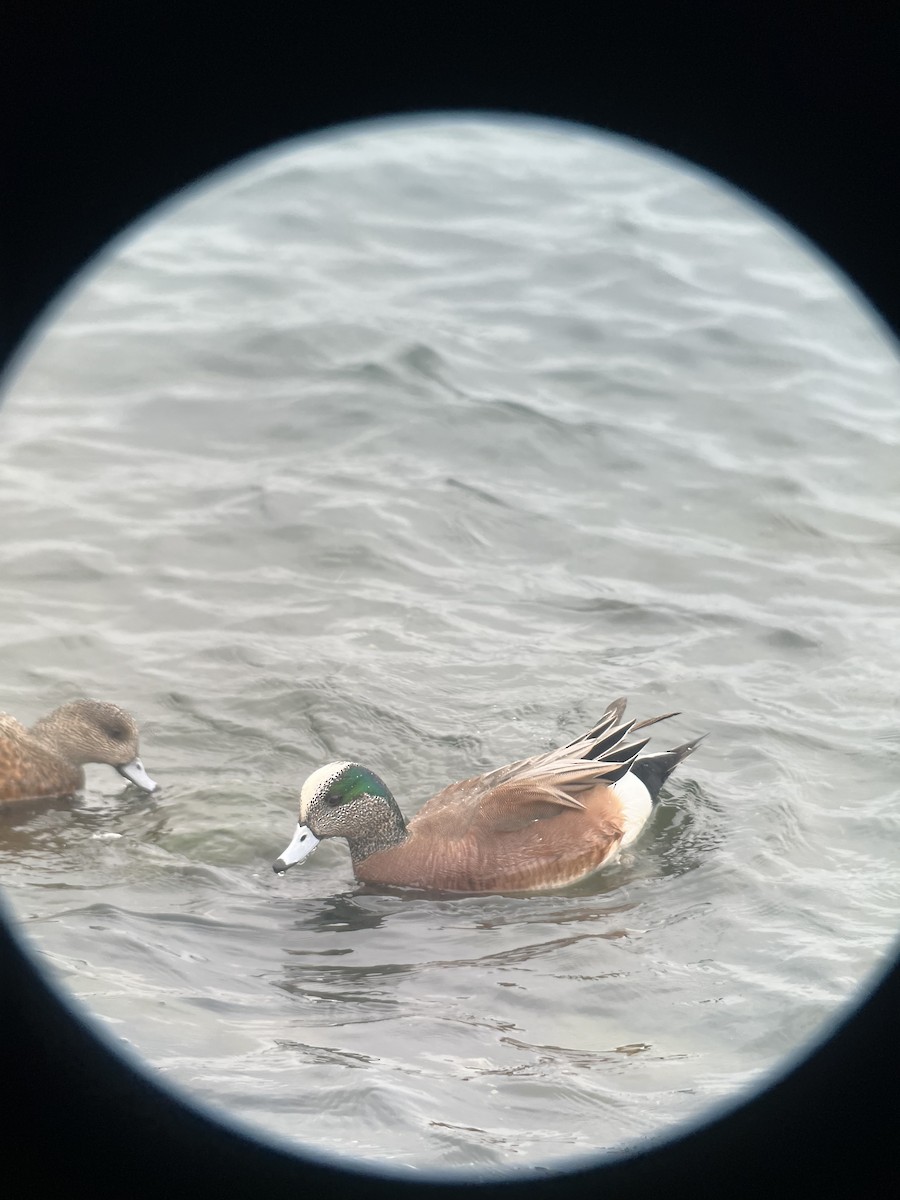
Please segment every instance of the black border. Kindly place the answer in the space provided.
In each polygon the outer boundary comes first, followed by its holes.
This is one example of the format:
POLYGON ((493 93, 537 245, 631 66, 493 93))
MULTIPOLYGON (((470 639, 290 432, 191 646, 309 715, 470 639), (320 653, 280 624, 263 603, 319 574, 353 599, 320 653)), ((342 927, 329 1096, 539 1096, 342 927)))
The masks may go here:
MULTIPOLYGON (((348 120, 439 109, 538 113, 597 125, 672 150, 742 186, 801 229, 844 269, 897 333, 900 327, 900 5, 869 0, 841 3, 674 3, 520 4, 515 7, 421 4, 229 4, 8 0, 0 13, 5 66, 0 79, 0 348, 6 361, 57 293, 108 239, 158 202, 210 170, 274 141, 348 120)), ((239 1135, 173 1099, 110 1052, 45 983, 6 928, 0 926, 0 1072, 6 1101, 0 1119, 0 1185, 8 1195, 151 1197, 189 1189, 193 1195, 250 1196, 278 1187, 392 1197, 401 1192, 471 1193, 473 1185, 354 1176, 239 1135)), ((755 1195, 900 1195, 897 1161, 900 971, 896 963, 878 988, 832 1039, 771 1089, 713 1123, 637 1157, 578 1173, 484 1187, 538 1200, 540 1196, 755 1195)))

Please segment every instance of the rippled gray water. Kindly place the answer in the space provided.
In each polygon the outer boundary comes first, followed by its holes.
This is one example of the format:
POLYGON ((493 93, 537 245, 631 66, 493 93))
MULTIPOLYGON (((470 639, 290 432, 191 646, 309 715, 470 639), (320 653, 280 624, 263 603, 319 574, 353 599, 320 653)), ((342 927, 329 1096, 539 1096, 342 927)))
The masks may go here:
POLYGON ((32 813, 0 815, 4 895, 49 972, 166 1079, 254 1126, 318 1149, 401 1167, 495 1171, 635 1145, 742 1092, 826 1028, 879 967, 896 931, 900 656, 900 367, 872 319, 821 264, 750 207, 670 163, 570 129, 450 120, 289 147, 169 209, 123 244, 57 310, 11 382, 0 421, 2 708, 28 721, 77 694, 117 700, 141 719, 144 763, 164 787, 150 800, 126 792, 109 769, 91 768, 84 798, 32 813), (672 779, 653 824, 617 866, 557 895, 449 899, 365 891, 354 885, 345 846, 329 844, 284 879, 270 870, 294 827, 299 782, 323 761, 353 756, 381 773, 409 814, 444 783, 572 739, 621 693, 637 717, 681 709, 654 743, 711 735, 672 779))

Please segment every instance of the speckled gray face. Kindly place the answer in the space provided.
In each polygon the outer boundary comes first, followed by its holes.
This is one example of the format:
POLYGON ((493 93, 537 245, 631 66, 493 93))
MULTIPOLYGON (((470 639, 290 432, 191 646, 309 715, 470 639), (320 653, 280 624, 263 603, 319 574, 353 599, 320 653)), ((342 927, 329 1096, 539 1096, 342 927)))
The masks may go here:
POLYGON ((320 839, 326 837, 344 837, 351 839, 370 832, 385 821, 393 799, 385 784, 371 771, 357 763, 343 762, 330 764, 314 772, 302 787, 299 821, 320 839))
POLYGON ((354 861, 403 840, 406 835, 405 823, 389 790, 378 776, 360 764, 349 762, 337 762, 318 769, 309 776, 301 790, 298 830, 287 849, 274 865, 275 872, 281 873, 307 857, 324 837, 342 837, 347 839, 354 861))
POLYGON ((334 807, 334 802, 340 796, 342 803, 346 795, 346 789, 343 785, 344 777, 357 765, 349 762, 335 762, 319 768, 308 777, 301 788, 299 819, 300 824, 309 824, 311 816, 334 807))

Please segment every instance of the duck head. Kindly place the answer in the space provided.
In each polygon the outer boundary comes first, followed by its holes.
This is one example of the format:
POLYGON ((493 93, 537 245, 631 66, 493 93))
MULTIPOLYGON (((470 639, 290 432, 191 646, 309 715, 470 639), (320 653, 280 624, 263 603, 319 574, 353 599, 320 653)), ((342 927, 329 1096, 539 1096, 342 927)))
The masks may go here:
POLYGON ((394 798, 387 786, 375 773, 358 763, 343 761, 329 764, 311 773, 301 788, 298 824, 290 844, 272 867, 279 875, 309 856, 324 838, 342 837, 348 841, 353 861, 357 862, 380 850, 402 843, 407 837, 406 825, 394 798))

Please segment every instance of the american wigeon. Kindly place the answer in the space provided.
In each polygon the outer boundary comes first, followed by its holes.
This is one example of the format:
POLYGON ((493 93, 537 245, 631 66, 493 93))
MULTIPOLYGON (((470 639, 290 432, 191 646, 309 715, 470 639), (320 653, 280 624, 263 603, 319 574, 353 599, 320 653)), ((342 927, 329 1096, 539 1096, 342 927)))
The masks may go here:
POLYGON ((341 837, 348 840, 355 877, 363 883, 465 893, 527 891, 555 888, 575 882, 609 862, 621 848, 632 843, 646 823, 663 784, 677 764, 695 749, 701 737, 668 751, 637 757, 650 739, 627 740, 629 734, 677 714, 671 713, 639 722, 620 723, 626 700, 612 702, 594 729, 567 745, 447 787, 426 803, 408 825, 389 789, 375 773, 355 762, 335 762, 313 772, 301 787, 298 829, 273 869, 279 874, 306 858, 325 837, 341 837))
POLYGON ((147 774, 139 757, 139 737, 137 725, 130 715, 111 703, 82 699, 62 705, 28 729, 11 716, 0 712, 0 805, 18 802, 66 797, 81 789, 85 781, 83 763, 104 763, 112 766, 127 779, 146 792, 153 792, 157 786, 147 774))

